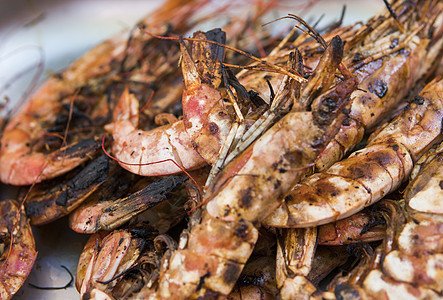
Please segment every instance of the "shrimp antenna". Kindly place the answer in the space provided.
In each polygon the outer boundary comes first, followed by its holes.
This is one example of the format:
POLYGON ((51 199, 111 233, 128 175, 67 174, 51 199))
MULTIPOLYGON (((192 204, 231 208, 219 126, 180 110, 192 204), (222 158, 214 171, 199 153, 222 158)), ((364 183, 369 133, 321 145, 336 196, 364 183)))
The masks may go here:
MULTIPOLYGON (((307 28, 307 31, 297 25, 295 27, 310 35, 316 40, 320 43, 323 48, 326 49, 328 45, 322 36, 305 21, 300 17, 296 15, 292 14, 288 14, 288 16, 285 16, 272 21, 265 24, 263 25, 266 25, 279 20, 286 19, 294 19, 296 20, 307 28)), ((341 62, 339 66, 339 69, 341 73, 346 77, 344 78, 351 78, 354 76, 353 75, 342 62, 341 62)))
MULTIPOLYGON (((294 70, 290 69, 290 71, 283 67, 278 66, 268 62, 267 61, 256 57, 246 52, 241 50, 215 41, 199 39, 195 38, 187 38, 183 37, 183 40, 191 41, 202 42, 213 44, 238 53, 243 55, 251 59, 271 68, 276 70, 281 73, 290 77, 298 82, 303 83, 307 81, 294 70)), ((161 39, 172 40, 179 40, 179 37, 169 37, 159 36, 152 33, 148 31, 141 25, 139 25, 140 30, 149 35, 155 38, 161 39)))
POLYGON ((398 17, 395 11, 392 7, 387 0, 383 0, 384 3, 390 14, 394 20, 395 23, 399 28, 402 33, 406 32, 404 27, 400 22, 398 17))
POLYGON ((300 17, 296 15, 292 14, 288 14, 288 16, 285 16, 272 21, 264 24, 263 26, 267 25, 274 22, 284 19, 294 19, 306 27, 307 31, 297 25, 295 27, 310 35, 322 45, 325 50, 327 48, 327 44, 326 42, 320 34, 314 29, 305 21, 300 17))

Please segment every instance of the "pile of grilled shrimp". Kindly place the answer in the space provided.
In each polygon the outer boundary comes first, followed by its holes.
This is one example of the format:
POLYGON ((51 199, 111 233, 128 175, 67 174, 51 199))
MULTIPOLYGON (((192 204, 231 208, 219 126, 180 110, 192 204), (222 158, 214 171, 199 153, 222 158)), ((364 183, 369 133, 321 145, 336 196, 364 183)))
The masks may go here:
POLYGON ((275 37, 264 26, 264 15, 276 4, 261 2, 251 5, 247 19, 233 14, 225 27, 202 32, 198 27, 214 14, 199 14, 211 1, 170 0, 140 22, 128 35, 117 35, 96 46, 63 71, 50 77, 17 112, 1 123, 0 180, 7 185, 26 186, 26 193, 0 203, 0 299, 9 299, 18 291, 31 271, 37 255, 31 225, 38 226, 68 215, 71 230, 91 235, 78 261, 75 284, 81 299, 439 299, 443 298, 443 2, 432 0, 394 0, 368 22, 342 26, 336 23, 320 31, 294 13, 282 17, 293 21, 295 29, 275 37))

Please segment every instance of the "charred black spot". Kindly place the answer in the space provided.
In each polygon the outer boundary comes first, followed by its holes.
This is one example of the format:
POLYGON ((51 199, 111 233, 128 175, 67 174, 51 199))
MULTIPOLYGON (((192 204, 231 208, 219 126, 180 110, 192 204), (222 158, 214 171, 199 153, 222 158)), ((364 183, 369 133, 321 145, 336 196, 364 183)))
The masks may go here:
POLYGON ((240 223, 235 229, 235 234, 237 237, 244 238, 247 236, 248 232, 248 228, 247 224, 243 223, 240 223))
POLYGON ((388 146, 394 150, 394 151, 398 151, 399 150, 399 146, 396 144, 392 145, 390 145, 388 146))
POLYGON ((414 103, 418 105, 423 105, 425 101, 425 99, 424 98, 420 96, 417 96, 413 98, 410 102, 410 103, 414 103))
POLYGON ((443 189, 443 181, 442 179, 439 183, 440 188, 443 189))
POLYGON ((277 179, 274 184, 274 189, 278 189, 281 185, 281 181, 277 179))
POLYGON ((118 245, 120 246, 123 242, 124 240, 124 238, 121 238, 119 241, 118 245))
POLYGON ((196 291, 199 291, 202 287, 204 283, 205 279, 206 278, 210 276, 211 274, 208 270, 207 273, 206 273, 202 276, 200 277, 199 282, 196 288, 196 291))
POLYGON ((214 134, 218 133, 219 129, 217 125, 218 124, 216 124, 212 122, 210 123, 209 124, 209 130, 211 134, 214 134))
POLYGON ((363 58, 363 57, 361 53, 356 53, 353 57, 352 62, 355 63, 356 63, 362 60, 363 58))
POLYGON ((149 226, 144 225, 144 227, 136 228, 131 229, 130 232, 132 236, 142 238, 146 240, 152 240, 159 234, 158 231, 153 228, 149 226))
POLYGON ((433 26, 429 26, 428 34, 428 38, 432 40, 434 40, 434 36, 433 38, 435 29, 433 26))
POLYGON ((396 39, 392 40, 392 42, 390 46, 391 49, 394 49, 397 45, 398 47, 398 38, 394 38, 396 39))
POLYGON ((318 123, 322 125, 327 124, 329 123, 329 119, 331 118, 333 113, 337 110, 338 105, 336 100, 331 97, 327 97, 322 100, 317 112, 317 119, 318 123))
POLYGON ((225 217, 229 215, 230 211, 230 208, 225 208, 224 213, 224 215, 225 217))
POLYGON ((66 184, 62 191, 56 199, 55 203, 60 206, 67 206, 69 199, 76 199, 78 195, 83 193, 97 186, 106 181, 108 177, 109 165, 109 158, 105 155, 103 155, 92 161, 84 168, 70 181, 66 184))
POLYGON ((79 142, 64 149, 63 153, 66 155, 71 155, 77 157, 82 157, 87 153, 94 153, 99 149, 101 149, 101 143, 97 142, 95 138, 93 137, 91 138, 86 139, 79 141, 79 142))
POLYGON ((62 73, 57 73, 53 75, 54 78, 62 80, 63 78, 63 77, 62 73))
POLYGON ((342 122, 342 125, 346 126, 350 126, 351 118, 348 116, 346 116, 342 122))
POLYGON ((278 163, 274 163, 271 165, 272 169, 276 170, 278 166, 278 163))
POLYGON ((332 197, 334 197, 338 195, 340 193, 336 192, 333 192, 329 195, 332 197))
POLYGON ((162 201, 167 199, 168 194, 183 184, 187 179, 186 177, 176 176, 170 176, 152 183, 146 187, 140 190, 126 198, 127 203, 131 203, 133 199, 139 199, 145 203, 146 209, 154 206, 162 201))
POLYGON ((240 201, 241 203, 240 207, 249 208, 252 206, 253 197, 252 196, 252 188, 250 187, 248 188, 247 188, 245 193, 241 199, 240 201))
POLYGON ((370 82, 368 86, 368 90, 372 93, 376 95, 380 98, 384 97, 387 92, 388 88, 386 83, 382 80, 375 80, 377 81, 370 82))
POLYGON ((249 90, 248 92, 249 98, 254 105, 254 106, 259 107, 263 105, 266 105, 266 102, 260 97, 258 93, 252 90, 249 90))
POLYGON ((286 173, 287 171, 287 170, 283 168, 279 168, 278 172, 279 170, 279 173, 286 173))
POLYGON ((241 272, 241 268, 236 264, 232 263, 228 263, 226 267, 226 269, 223 275, 223 279, 226 284, 230 285, 235 283, 241 272))
POLYGON ((290 201, 294 198, 290 195, 287 195, 284 199, 286 202, 290 201))

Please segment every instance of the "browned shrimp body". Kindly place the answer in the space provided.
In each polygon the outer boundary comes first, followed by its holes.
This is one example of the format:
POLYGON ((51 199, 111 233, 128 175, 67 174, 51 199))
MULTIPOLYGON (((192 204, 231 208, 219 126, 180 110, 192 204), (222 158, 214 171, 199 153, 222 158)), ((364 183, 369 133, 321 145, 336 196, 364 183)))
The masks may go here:
MULTIPOLYGON (((342 113, 342 109, 348 102, 349 96, 357 84, 352 78, 339 84, 333 89, 314 100, 311 112, 304 111, 291 113, 285 116, 245 151, 228 165, 209 188, 211 195, 200 222, 195 214, 189 233, 183 232, 178 250, 173 253, 167 265, 162 271, 157 292, 150 291, 150 297, 177 299, 215 293, 226 295, 230 293, 246 261, 251 253, 257 239, 258 233, 255 226, 278 204, 276 195, 283 194, 289 186, 300 179, 308 171, 306 165, 312 163, 330 137, 334 135, 340 124, 345 117, 342 113)), ((324 54, 324 60, 336 66, 340 64, 342 49, 342 41, 336 36, 324 54)), ((319 67, 318 72, 324 71, 319 67)))
POLYGON ((384 299, 440 299, 443 291, 443 237, 442 233, 443 227, 443 213, 441 201, 443 194, 441 184, 443 177, 443 170, 442 157, 443 143, 438 148, 425 154, 425 158, 414 173, 416 177, 411 180, 403 195, 406 203, 406 209, 396 208, 398 217, 389 221, 388 233, 384 243, 380 246, 372 257, 369 263, 362 264, 348 279, 335 286, 334 291, 325 298, 340 297, 347 294, 352 294, 360 299, 371 299, 375 298, 384 299))
POLYGON ((90 196, 102 183, 108 179, 109 167, 109 162, 107 156, 104 155, 92 161, 83 168, 78 168, 70 172, 64 178, 57 178, 44 182, 39 185, 34 186, 28 194, 25 203, 26 212, 31 221, 31 225, 41 225, 50 222, 68 214, 81 204, 82 201, 90 196))
MULTIPOLYGON (((133 70, 138 67, 139 52, 152 38, 140 33, 133 37, 128 49, 126 34, 120 34, 98 45, 76 61, 63 72, 48 79, 8 123, 6 127, 1 141, 0 158, 1 171, 0 180, 5 183, 20 185, 27 185, 63 174, 86 161, 101 148, 97 135, 103 134, 103 127, 109 116, 109 105, 106 98, 106 88, 116 81, 140 81, 146 83, 152 81, 151 70, 133 70)), ((190 27, 187 21, 194 10, 205 4, 192 1, 171 1, 143 20, 143 24, 150 27, 152 31, 162 34, 166 28, 162 25, 166 22, 183 31, 190 27)), ((155 68, 157 72, 168 72, 175 68, 155 68)))
POLYGON ((359 89, 353 93, 350 120, 343 125, 339 133, 317 160, 316 166, 317 170, 323 170, 342 158, 347 153, 362 139, 364 131, 370 131, 381 121, 385 119, 418 82, 433 74, 443 50, 443 22, 442 17, 443 3, 437 1, 420 0, 416 1, 396 1, 392 8, 397 12, 398 21, 403 27, 404 33, 395 23, 386 11, 370 20, 354 38, 347 41, 346 48, 346 64, 359 80, 359 89))
POLYGON ((137 215, 145 211, 154 207, 160 203, 169 200, 171 192, 179 188, 188 178, 176 176, 170 176, 165 178, 158 180, 123 198, 119 199, 109 198, 111 199, 101 199, 96 202, 86 203, 70 216, 70 226, 74 231, 82 233, 92 233, 101 230, 112 230, 117 228, 132 219, 137 215))
POLYGON ((287 201, 269 217, 265 220, 265 224, 284 227, 303 227, 323 224, 346 217, 379 200, 387 194, 397 189, 401 183, 405 181, 411 172, 414 162, 430 147, 441 140, 441 136, 443 112, 443 77, 436 78, 425 87, 418 97, 415 97, 398 117, 383 126, 371 135, 367 147, 354 153, 348 158, 335 164, 324 172, 315 174, 298 184, 287 197, 287 201))
POLYGON ((0 226, 0 299, 10 299, 21 287, 27 278, 34 264, 37 254, 35 250, 35 243, 31 228, 23 209, 19 213, 19 206, 14 200, 2 200, 0 204, 1 225, 0 226), (11 243, 12 236, 12 245, 11 243))

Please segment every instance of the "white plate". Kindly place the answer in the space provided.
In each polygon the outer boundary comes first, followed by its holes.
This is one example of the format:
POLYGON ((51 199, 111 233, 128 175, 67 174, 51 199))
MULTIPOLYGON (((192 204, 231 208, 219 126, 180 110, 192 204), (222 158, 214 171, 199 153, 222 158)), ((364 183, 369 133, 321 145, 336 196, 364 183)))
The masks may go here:
MULTIPOLYGON (((124 29, 131 28, 138 20, 161 4, 161 1, 127 0, 123 1, 109 0, 78 1, 60 0, 18 0, 12 1, 0 0, 0 104, 7 96, 10 100, 10 104, 17 103, 25 96, 27 91, 32 90, 50 74, 63 69, 97 43, 124 29)), ((45 226, 33 228, 36 240, 38 256, 35 266, 27 282, 31 282, 40 286, 62 286, 69 281, 69 276, 59 265, 64 265, 75 275, 79 255, 88 236, 73 233, 68 227, 66 217, 45 226)), ((311 21, 324 14, 323 24, 339 18, 343 5, 348 5, 344 21, 345 25, 360 20, 364 21, 381 10, 383 1, 330 1, 324 0, 312 7, 302 17, 311 21)), ((25 283, 14 299, 77 299, 79 296, 72 284, 68 289, 47 291, 34 289, 25 283)), ((0 184, 0 199, 14 197, 16 190, 0 184)), ((298 11, 288 9, 306 1, 288 1, 286 5, 287 10, 280 12, 275 18, 290 13, 298 14, 298 11)))

